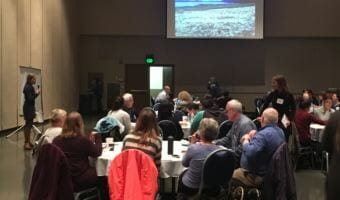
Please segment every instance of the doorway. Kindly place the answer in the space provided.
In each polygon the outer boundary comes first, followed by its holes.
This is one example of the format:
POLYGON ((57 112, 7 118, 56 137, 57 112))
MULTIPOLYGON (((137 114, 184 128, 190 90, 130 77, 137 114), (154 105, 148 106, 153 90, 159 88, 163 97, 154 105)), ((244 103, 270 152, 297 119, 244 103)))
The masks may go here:
POLYGON ((172 92, 170 94, 170 98, 173 99, 174 83, 174 77, 173 66, 165 65, 159 65, 155 66, 153 65, 149 67, 149 73, 150 81, 149 79, 150 92, 150 96, 152 100, 156 99, 157 95, 162 91, 164 86, 166 85, 170 86, 172 92))
POLYGON ((143 107, 152 106, 152 98, 156 98, 157 94, 162 90, 164 85, 169 85, 172 91, 174 91, 174 67, 171 65, 156 65, 134 64, 125 64, 125 91, 131 93, 134 97, 135 102, 134 107, 138 113, 143 107))

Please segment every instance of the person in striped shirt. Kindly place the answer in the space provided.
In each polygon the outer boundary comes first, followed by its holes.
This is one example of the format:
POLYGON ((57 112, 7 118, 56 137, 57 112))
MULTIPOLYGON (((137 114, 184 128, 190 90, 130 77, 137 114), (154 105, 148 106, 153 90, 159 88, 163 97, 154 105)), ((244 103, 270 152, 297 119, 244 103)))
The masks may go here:
POLYGON ((158 127, 155 112, 150 108, 143 108, 138 117, 136 123, 135 130, 131 133, 125 136, 123 143, 123 150, 130 149, 135 149, 140 150, 149 155, 154 161, 158 169, 160 169, 161 163, 162 139, 158 127))

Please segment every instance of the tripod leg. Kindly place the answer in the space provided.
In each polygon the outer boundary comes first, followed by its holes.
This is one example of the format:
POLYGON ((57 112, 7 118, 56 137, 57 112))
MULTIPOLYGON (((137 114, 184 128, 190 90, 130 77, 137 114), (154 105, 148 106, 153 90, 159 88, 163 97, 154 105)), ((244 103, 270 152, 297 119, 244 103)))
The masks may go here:
POLYGON ((25 126, 22 126, 20 127, 14 131, 10 133, 10 134, 6 136, 6 140, 7 139, 16 133, 17 133, 25 126))
POLYGON ((43 133, 34 125, 33 126, 34 130, 39 134, 43 133))

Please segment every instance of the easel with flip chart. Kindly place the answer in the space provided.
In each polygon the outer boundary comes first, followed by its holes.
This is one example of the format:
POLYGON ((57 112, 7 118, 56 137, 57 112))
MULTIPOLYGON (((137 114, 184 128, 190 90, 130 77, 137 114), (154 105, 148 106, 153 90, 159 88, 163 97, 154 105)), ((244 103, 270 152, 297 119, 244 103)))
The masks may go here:
MULTIPOLYGON (((23 89, 26 83, 27 76, 30 74, 35 76, 36 80, 36 85, 35 83, 34 87, 37 91, 38 87, 40 91, 42 91, 41 89, 42 79, 41 75, 41 71, 42 70, 31 67, 20 66, 18 72, 19 70, 18 79, 18 111, 19 117, 23 117, 23 107, 25 99, 24 96, 23 89)), ((41 94, 35 99, 35 103, 36 115, 35 122, 42 123, 44 122, 43 117, 42 94, 41 94)), ((19 132, 24 126, 24 124, 17 129, 5 137, 7 138, 11 137, 14 134, 19 132)), ((41 134, 41 132, 37 127, 33 125, 33 131, 34 129, 37 133, 41 134)))

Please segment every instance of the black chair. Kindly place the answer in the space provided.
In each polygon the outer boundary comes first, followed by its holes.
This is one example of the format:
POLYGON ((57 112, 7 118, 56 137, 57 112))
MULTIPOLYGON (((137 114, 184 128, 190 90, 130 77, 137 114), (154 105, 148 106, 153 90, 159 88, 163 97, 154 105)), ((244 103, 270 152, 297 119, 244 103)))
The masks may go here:
POLYGON ((225 137, 231 128, 233 124, 233 122, 228 120, 226 120, 220 124, 219 128, 218 139, 225 137))
POLYGON ((167 140, 169 136, 173 136, 175 139, 177 134, 178 136, 178 131, 176 127, 175 123, 169 120, 163 120, 158 123, 158 124, 162 131, 162 136, 163 140, 167 140))
POLYGON ((311 145, 309 146, 301 146, 299 139, 299 135, 298 131, 294 122, 292 122, 292 134, 291 138, 294 139, 293 144, 291 145, 294 151, 293 150, 293 154, 291 150, 290 150, 292 157, 291 157, 293 165, 293 169, 296 170, 298 167, 299 161, 302 159, 309 162, 310 163, 312 168, 314 168, 314 155, 315 153, 311 145))
POLYGON ((255 111, 256 116, 260 116, 261 115, 261 111, 264 103, 265 103, 265 99, 262 97, 263 98, 258 97, 254 99, 255 111))
POLYGON ((119 129, 120 129, 118 126, 114 128, 111 131, 104 133, 99 134, 101 135, 101 138, 103 143, 106 142, 106 138, 109 137, 113 137, 114 139, 114 141, 121 141, 123 140, 123 136, 121 135, 119 129))
POLYGON ((153 106, 153 110, 156 111, 158 111, 161 104, 162 103, 155 103, 153 106))
POLYGON ((182 121, 183 116, 185 116, 185 113, 184 112, 180 110, 178 110, 174 111, 174 112, 173 116, 174 114, 174 119, 179 122, 182 121))
POLYGON ((233 174, 235 167, 235 157, 233 152, 227 149, 218 149, 209 154, 205 160, 203 164, 203 168, 201 178, 201 182, 198 193, 192 199, 208 199, 211 194, 207 194, 206 191, 212 191, 208 189, 217 188, 218 192, 214 198, 214 199, 218 199, 218 197, 226 198, 228 194, 228 190, 225 190, 226 186, 229 182, 233 174))
POLYGON ((261 125, 260 121, 255 118, 255 119, 252 120, 252 121, 255 125, 258 131, 261 127, 261 125))

